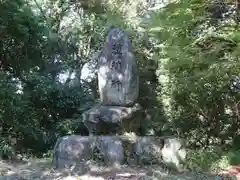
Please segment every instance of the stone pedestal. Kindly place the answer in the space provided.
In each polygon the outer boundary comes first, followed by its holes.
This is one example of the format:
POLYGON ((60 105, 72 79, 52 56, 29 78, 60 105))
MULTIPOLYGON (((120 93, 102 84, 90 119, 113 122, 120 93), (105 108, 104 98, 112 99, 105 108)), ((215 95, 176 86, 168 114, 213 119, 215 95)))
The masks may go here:
POLYGON ((100 152, 106 165, 114 167, 118 167, 123 163, 127 163, 131 165, 141 165, 160 164, 162 163, 168 166, 177 170, 181 169, 181 165, 186 159, 186 150, 183 142, 181 139, 174 137, 157 137, 151 136, 141 137, 133 135, 128 135, 126 134, 121 136, 82 136, 72 135, 59 138, 54 148, 53 153, 53 163, 55 167, 60 168, 68 167, 73 168, 79 168, 78 172, 86 173, 84 172, 89 168, 87 162, 95 159, 98 154, 94 154, 96 149, 100 152))
POLYGON ((95 135, 112 135, 121 134, 124 132, 135 132, 137 135, 139 129, 141 125, 141 121, 145 118, 145 114, 142 108, 139 104, 135 104, 133 107, 111 106, 106 106, 98 105, 89 110, 83 114, 83 120, 84 124, 88 129, 90 134, 95 135))

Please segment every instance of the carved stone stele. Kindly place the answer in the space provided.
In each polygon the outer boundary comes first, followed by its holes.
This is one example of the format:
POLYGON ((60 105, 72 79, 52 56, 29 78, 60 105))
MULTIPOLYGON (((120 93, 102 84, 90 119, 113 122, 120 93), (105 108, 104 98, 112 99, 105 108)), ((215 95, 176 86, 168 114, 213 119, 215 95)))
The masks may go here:
POLYGON ((139 78, 137 69, 137 65, 135 60, 133 52, 133 48, 130 40, 124 31, 118 28, 114 28, 109 31, 107 38, 100 55, 98 59, 98 85, 100 96, 101 104, 107 106, 105 105, 122 106, 129 106, 133 105, 136 101, 138 97, 139 91, 139 78))

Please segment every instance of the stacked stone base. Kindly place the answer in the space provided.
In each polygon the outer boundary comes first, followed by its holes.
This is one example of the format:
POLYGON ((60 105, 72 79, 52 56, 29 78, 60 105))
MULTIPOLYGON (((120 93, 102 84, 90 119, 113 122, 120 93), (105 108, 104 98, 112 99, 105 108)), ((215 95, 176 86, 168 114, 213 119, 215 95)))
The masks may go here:
POLYGON ((56 168, 64 168, 68 167, 77 166, 81 169, 86 169, 87 165, 86 163, 92 160, 99 161, 103 163, 107 166, 111 166, 118 167, 122 164, 136 165, 155 164, 164 164, 170 167, 177 169, 181 169, 181 166, 184 161, 186 157, 186 151, 183 144, 182 140, 178 138, 172 137, 159 137, 149 136, 141 137, 127 134, 129 135, 117 136, 80 136, 76 135, 66 136, 59 139, 56 144, 54 148, 53 155, 53 163, 56 168))
POLYGON ((136 103, 136 104, 130 107, 116 106, 106 106, 99 104, 94 106, 94 107, 83 113, 83 121, 85 126, 88 130, 91 135, 120 135, 124 133, 122 132, 133 132, 136 134, 138 134, 139 129, 145 117, 145 113, 140 104, 136 103))

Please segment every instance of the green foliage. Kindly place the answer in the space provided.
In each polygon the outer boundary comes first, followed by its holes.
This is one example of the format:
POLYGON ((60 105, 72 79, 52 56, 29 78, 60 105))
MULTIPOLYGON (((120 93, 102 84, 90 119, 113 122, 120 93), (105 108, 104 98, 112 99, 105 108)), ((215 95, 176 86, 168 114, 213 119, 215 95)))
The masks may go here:
POLYGON ((39 153, 43 152, 52 147, 57 137, 66 133, 67 130, 57 124, 63 123, 68 118, 72 118, 79 106, 83 105, 82 108, 87 108, 85 101, 93 101, 89 95, 88 97, 87 89, 61 83, 57 80, 58 74, 65 70, 67 66, 71 67, 71 61, 68 63, 55 62, 56 56, 60 60, 72 56, 72 42, 66 44, 59 34, 54 37, 51 29, 45 25, 43 16, 36 16, 30 8, 26 6, 25 1, 1 1, 1 34, 5 35, 1 37, 1 70, 0 79, 1 83, 0 87, 1 109, 0 113, 1 121, 1 146, 0 150, 3 154, 14 155, 7 152, 14 152, 14 151, 39 153), (67 56, 61 52, 68 52, 67 56))
MULTIPOLYGON (((91 81, 81 80, 82 70, 87 63, 91 66, 90 70, 96 71, 96 60, 110 26, 115 26, 126 29, 133 43, 135 56, 139 68, 140 84, 139 102, 147 112, 147 116, 142 125, 141 134, 169 135, 173 133, 187 138, 188 143, 191 147, 208 149, 215 145, 220 146, 224 149, 233 146, 238 147, 240 134, 239 113, 239 102, 240 46, 239 17, 229 5, 236 6, 231 2, 216 3, 210 0, 181 0, 174 3, 170 3, 163 8, 151 11, 144 7, 143 1, 137 1, 133 4, 126 1, 111 0, 103 1, 85 1, 77 2, 57 0, 42 1, 34 0, 21 0, 7 1, 0 1, 0 55, 0 130, 1 136, 0 151, 2 155, 12 156, 18 152, 32 153, 40 155, 49 151, 59 136, 75 133, 83 135, 87 133, 82 121, 82 113, 98 101, 97 80, 95 76, 91 81), (60 77, 64 73, 67 81, 61 81, 60 77)), ((212 150, 193 151, 189 156, 188 167, 192 169, 205 169, 214 168, 212 164, 233 164, 239 162, 236 151, 224 152, 216 149, 212 150)))
MULTIPOLYGON (((234 78, 238 77, 240 64, 239 57, 236 53, 239 49, 239 34, 237 21, 234 15, 227 16, 219 19, 215 12, 218 6, 210 1, 191 0, 191 1, 182 0, 177 3, 173 3, 158 11, 152 13, 150 21, 142 23, 153 38, 157 39, 159 44, 162 44, 162 51, 159 57, 159 64, 162 64, 159 69, 159 76, 164 77, 167 81, 158 80, 163 86, 161 96, 168 100, 164 104, 167 112, 176 133, 183 136, 188 137, 189 141, 198 146, 207 146, 210 144, 226 144, 238 135, 237 128, 239 126, 237 122, 239 118, 238 109, 239 109, 238 102, 240 98, 239 87, 234 87, 233 82, 240 83, 234 78), (208 11, 211 7, 214 11, 208 11)), ((228 8, 227 4, 222 3, 223 8, 228 8)), ((220 12, 221 16, 225 12, 220 12)), ((229 10, 229 14, 233 13, 229 10)))
MULTIPOLYGON (((211 150, 211 149, 209 150, 204 150, 194 151, 188 154, 186 167, 194 171, 207 171, 212 169, 213 170, 212 168, 217 168, 216 166, 218 165, 217 162, 220 158, 221 160, 221 152, 216 150, 211 150)), ((227 161, 226 163, 228 163, 227 161)), ((220 168, 219 166, 218 168, 220 168)))
POLYGON ((208 171, 217 172, 222 171, 222 170, 227 168, 232 165, 237 165, 240 163, 239 154, 239 150, 230 149, 229 151, 224 151, 219 148, 207 148, 209 149, 199 150, 195 150, 189 153, 187 159, 185 166, 187 168, 193 171, 208 171))
POLYGON ((44 28, 38 18, 33 15, 30 8, 25 5, 24 2, 19 0, 20 1, 1 1, 0 7, 1 15, 0 19, 1 23, 0 31, 2 35, 0 45, 1 49, 0 53, 2 54, 1 59, 1 68, 14 74, 20 76, 23 70, 27 70, 32 67, 37 66, 43 66, 42 56, 42 52, 41 50, 44 46, 46 42, 42 37, 44 36, 44 28))

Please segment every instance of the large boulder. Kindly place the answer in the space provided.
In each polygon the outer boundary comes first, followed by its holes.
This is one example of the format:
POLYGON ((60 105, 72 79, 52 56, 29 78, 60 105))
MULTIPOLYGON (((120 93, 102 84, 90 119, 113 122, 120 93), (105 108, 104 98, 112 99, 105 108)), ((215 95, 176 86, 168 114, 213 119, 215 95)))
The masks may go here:
POLYGON ((98 136, 97 139, 97 148, 99 148, 100 152, 103 156, 106 165, 110 166, 119 167, 124 161, 124 151, 121 140, 118 136, 98 136))
POLYGON ((148 137, 138 137, 135 146, 134 150, 138 164, 146 164, 159 163, 164 164, 168 167, 178 170, 181 170, 182 166, 186 159, 186 150, 184 145, 184 141, 182 139, 174 137, 160 137, 150 136, 148 137))
POLYGON ((134 147, 135 159, 136 160, 138 164, 142 165, 143 164, 151 164, 158 163, 162 161, 162 153, 161 151, 164 146, 164 140, 160 138, 152 136, 147 136, 145 137, 138 137, 134 147))
POLYGON ((124 159, 123 148, 121 140, 118 136, 85 136, 72 135, 68 136, 65 136, 58 139, 54 147, 53 152, 53 164, 57 169, 66 168, 73 168, 71 167, 78 168, 86 168, 87 164, 89 160, 96 159, 96 154, 94 154, 94 150, 97 148, 102 155, 104 159, 106 165, 113 166, 119 165, 123 163, 124 159))
POLYGON ((71 135, 69 136, 65 136, 58 139, 54 147, 53 154, 53 165, 57 168, 63 168, 68 167, 82 163, 84 163, 88 160, 92 159, 93 155, 93 149, 95 145, 96 138, 91 136, 85 136, 71 135))
POLYGON ((122 30, 118 28, 112 28, 109 32, 102 50, 98 59, 98 83, 100 98, 102 105, 130 106, 134 104, 138 97, 139 91, 139 79, 136 62, 134 58, 133 52, 133 48, 131 42, 126 33, 122 30))
POLYGON ((99 135, 113 135, 120 134, 124 131, 130 131, 137 132, 139 128, 141 125, 141 119, 143 119, 145 114, 142 108, 139 104, 135 104, 133 107, 111 106, 104 106, 98 105, 83 113, 83 120, 84 124, 88 129, 90 134, 99 135))

